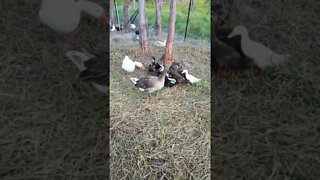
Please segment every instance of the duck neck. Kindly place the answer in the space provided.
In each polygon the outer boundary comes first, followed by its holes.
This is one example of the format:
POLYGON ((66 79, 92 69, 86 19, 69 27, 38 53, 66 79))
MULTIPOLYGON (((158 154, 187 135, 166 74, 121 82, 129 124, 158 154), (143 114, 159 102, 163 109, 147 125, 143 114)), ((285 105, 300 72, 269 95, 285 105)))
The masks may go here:
POLYGON ((241 33, 241 43, 243 47, 243 44, 247 44, 250 40, 251 41, 249 36, 248 31, 245 31, 241 33))
POLYGON ((84 0, 80 0, 76 2, 78 7, 80 11, 83 11, 97 18, 98 18, 102 15, 100 14, 99 13, 99 12, 103 12, 103 8, 99 5, 95 3, 84 0))
POLYGON ((160 82, 161 81, 164 81, 166 75, 171 65, 172 64, 166 64, 165 67, 165 69, 164 69, 159 77, 160 82))

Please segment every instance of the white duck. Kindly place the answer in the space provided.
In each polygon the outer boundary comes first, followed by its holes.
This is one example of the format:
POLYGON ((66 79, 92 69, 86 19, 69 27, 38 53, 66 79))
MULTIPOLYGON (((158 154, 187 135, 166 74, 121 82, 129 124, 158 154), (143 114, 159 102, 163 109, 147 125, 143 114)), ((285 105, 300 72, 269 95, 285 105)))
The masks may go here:
POLYGON ((135 30, 133 29, 137 29, 136 28, 135 24, 130 24, 130 29, 135 30))
POLYGON ((164 40, 164 42, 162 42, 158 40, 159 41, 154 41, 153 44, 159 47, 165 47, 166 46, 166 42, 168 41, 164 40))
POLYGON ((125 58, 123 60, 122 65, 122 69, 126 71, 127 72, 133 72, 135 70, 135 66, 140 67, 138 68, 144 69, 144 68, 143 64, 139 62, 133 61, 127 56, 125 56, 125 58))
POLYGON ((181 74, 183 74, 187 80, 193 84, 194 83, 196 83, 200 81, 202 79, 199 79, 188 73, 188 70, 183 70, 181 74))
POLYGON ((270 49, 264 45, 258 42, 252 41, 249 36, 247 29, 243 26, 236 26, 232 32, 228 35, 228 38, 230 38, 237 35, 241 35, 241 48, 244 54, 248 57, 254 59, 254 60, 258 67, 262 68, 263 69, 274 64, 278 64, 283 62, 288 59, 289 55, 281 55, 277 54, 270 49))
POLYGON ((43 0, 41 6, 39 13, 39 17, 42 22, 52 29, 60 33, 68 33, 73 31, 78 27, 80 20, 82 10, 83 11, 101 20, 105 23, 107 20, 106 12, 103 7, 95 3, 89 1, 81 0, 77 1, 73 0, 43 0))

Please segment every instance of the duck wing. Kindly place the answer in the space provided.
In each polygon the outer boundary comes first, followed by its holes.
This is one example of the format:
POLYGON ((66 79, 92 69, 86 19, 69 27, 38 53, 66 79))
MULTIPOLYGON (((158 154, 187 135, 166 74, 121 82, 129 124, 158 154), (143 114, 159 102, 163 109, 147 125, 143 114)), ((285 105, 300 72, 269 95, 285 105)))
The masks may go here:
POLYGON ((85 81, 94 82, 101 85, 107 85, 109 77, 108 72, 108 67, 107 60, 106 58, 102 58, 94 57, 96 58, 92 58, 85 62, 85 65, 86 69, 80 73, 79 78, 85 81))
POLYGON ((158 78, 154 76, 149 76, 141 78, 137 81, 135 86, 139 88, 146 89, 153 88, 155 84, 154 84, 157 80, 158 78))

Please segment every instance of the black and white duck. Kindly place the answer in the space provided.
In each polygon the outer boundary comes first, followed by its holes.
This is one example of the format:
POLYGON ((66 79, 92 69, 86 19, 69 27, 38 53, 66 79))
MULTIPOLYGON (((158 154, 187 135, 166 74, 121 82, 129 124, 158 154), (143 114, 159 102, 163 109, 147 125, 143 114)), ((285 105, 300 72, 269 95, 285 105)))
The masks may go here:
MULTIPOLYGON (((152 74, 154 76, 160 76, 160 75, 164 69, 164 66, 156 62, 156 61, 155 57, 152 57, 151 64, 149 64, 148 72, 152 74)), ((165 79, 165 85, 163 86, 167 87, 171 87, 174 86, 177 82, 176 80, 167 73, 165 79)), ((171 69, 174 64, 172 64, 170 68, 171 69)))
POLYGON ((89 82, 99 91, 104 93, 108 93, 108 85, 107 87, 109 77, 108 72, 108 51, 104 50, 102 51, 98 51, 87 53, 89 52, 83 52, 72 50, 71 50, 66 53, 66 55, 76 66, 80 71, 79 79, 89 82))

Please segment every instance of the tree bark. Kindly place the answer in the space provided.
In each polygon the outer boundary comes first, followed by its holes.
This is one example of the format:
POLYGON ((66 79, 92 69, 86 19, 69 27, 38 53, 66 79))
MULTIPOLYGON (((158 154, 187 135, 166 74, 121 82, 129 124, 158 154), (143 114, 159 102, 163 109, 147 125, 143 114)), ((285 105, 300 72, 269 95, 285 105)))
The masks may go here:
POLYGON ((126 33, 129 29, 129 8, 130 0, 125 0, 123 7, 124 20, 123 23, 123 29, 126 33))
POLYGON ((173 59, 172 52, 173 54, 173 42, 175 30, 176 12, 176 1, 178 0, 171 0, 170 5, 170 12, 169 21, 168 34, 166 46, 165 50, 164 59, 165 63, 170 62, 168 63, 173 63, 174 60, 173 59))
POLYGON ((147 38, 146 22, 145 9, 145 0, 140 0, 138 1, 139 5, 139 29, 140 49, 145 56, 148 53, 147 38))
POLYGON ((109 8, 110 12, 110 18, 111 26, 115 25, 115 20, 114 11, 114 7, 113 0, 110 0, 110 4, 109 8))
POLYGON ((156 2, 156 20, 155 24, 156 30, 156 36, 159 37, 161 33, 161 12, 162 4, 162 0, 155 0, 156 2))

